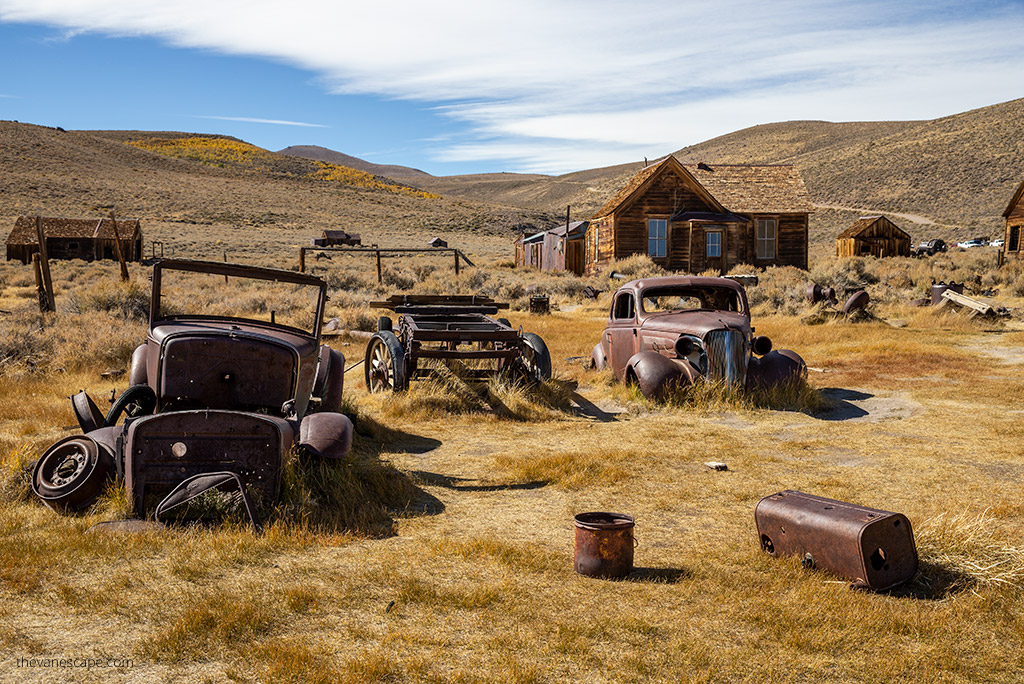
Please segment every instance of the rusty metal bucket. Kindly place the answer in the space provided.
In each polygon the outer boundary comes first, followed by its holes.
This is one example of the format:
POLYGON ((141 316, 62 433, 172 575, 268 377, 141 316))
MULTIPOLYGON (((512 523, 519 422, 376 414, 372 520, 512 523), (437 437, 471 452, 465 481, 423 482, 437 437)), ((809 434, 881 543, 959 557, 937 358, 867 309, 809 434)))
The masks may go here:
POLYGON ((575 547, 574 568, 577 573, 587 576, 609 578, 621 578, 629 575, 633 568, 634 544, 633 531, 635 523, 633 516, 624 514, 604 512, 589 512, 579 514, 574 517, 575 531, 575 547))

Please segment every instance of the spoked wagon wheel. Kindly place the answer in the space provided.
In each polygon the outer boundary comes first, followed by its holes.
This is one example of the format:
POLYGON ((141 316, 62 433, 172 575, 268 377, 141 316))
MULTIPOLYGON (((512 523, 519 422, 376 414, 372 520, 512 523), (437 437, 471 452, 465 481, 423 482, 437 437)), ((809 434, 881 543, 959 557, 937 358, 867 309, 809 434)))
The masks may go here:
POLYGON ((378 331, 371 338, 368 344, 365 358, 364 369, 367 389, 372 393, 391 391, 403 391, 407 386, 405 354, 401 344, 397 337, 391 331, 378 331))
POLYGON ((543 383, 551 378, 551 357, 546 345, 540 336, 534 333, 524 332, 522 336, 520 346, 520 359, 519 364, 524 375, 529 382, 538 383, 543 383))

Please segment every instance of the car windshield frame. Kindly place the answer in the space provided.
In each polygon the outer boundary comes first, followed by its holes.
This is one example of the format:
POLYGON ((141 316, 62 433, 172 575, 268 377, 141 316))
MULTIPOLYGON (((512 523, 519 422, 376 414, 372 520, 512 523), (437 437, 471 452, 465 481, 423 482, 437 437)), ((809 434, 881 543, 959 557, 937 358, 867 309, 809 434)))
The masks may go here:
POLYGON ((153 267, 150 312, 150 328, 159 322, 179 320, 239 321, 289 331, 319 341, 326 302, 326 283, 318 277, 303 273, 270 268, 226 263, 196 260, 163 259, 156 262, 153 267), (317 288, 315 311, 311 312, 314 327, 306 328, 240 316, 224 316, 192 313, 180 314, 164 314, 161 310, 161 288, 163 271, 178 271, 259 281, 293 284, 317 288))
POLYGON ((710 285, 663 285, 646 288, 639 293, 638 309, 645 314, 656 314, 707 311, 723 311, 748 316, 746 300, 739 291, 730 287, 710 285), (703 291, 709 291, 726 292, 734 298, 738 306, 738 310, 734 311, 718 308, 687 308, 649 311, 646 307, 645 302, 651 296, 664 296, 695 297, 700 298, 698 294, 703 291))

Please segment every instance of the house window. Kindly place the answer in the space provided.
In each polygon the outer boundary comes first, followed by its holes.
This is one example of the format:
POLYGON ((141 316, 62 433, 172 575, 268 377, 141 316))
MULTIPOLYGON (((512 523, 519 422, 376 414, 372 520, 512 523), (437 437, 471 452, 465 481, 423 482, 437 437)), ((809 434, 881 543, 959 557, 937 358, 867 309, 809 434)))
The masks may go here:
POLYGON ((658 258, 662 258, 666 256, 667 252, 666 248, 667 238, 667 219, 648 219, 648 253, 651 257, 658 258))
POLYGON ((599 224, 595 224, 589 235, 589 239, 587 243, 587 259, 588 263, 596 263, 598 259, 599 229, 599 224))
POLYGON ((722 233, 719 231, 706 232, 706 257, 721 257, 722 253, 722 233))
POLYGON ((620 320, 625 319, 633 320, 635 313, 635 307, 633 293, 623 293, 616 298, 614 308, 613 317, 620 320))
POLYGON ((774 219, 758 219, 756 227, 756 255, 758 259, 776 259, 777 226, 777 221, 774 219))
POLYGON ((1020 237, 1020 226, 1011 226, 1009 230, 1008 241, 1007 239, 1006 247, 1007 251, 1014 252, 1019 251, 1020 237))

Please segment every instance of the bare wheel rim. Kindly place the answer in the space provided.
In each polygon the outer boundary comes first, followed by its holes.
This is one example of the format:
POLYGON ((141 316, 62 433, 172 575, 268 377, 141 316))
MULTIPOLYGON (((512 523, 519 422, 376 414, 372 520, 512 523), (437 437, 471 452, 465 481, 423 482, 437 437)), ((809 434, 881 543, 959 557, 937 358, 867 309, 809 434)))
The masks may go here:
POLYGON ((371 391, 375 392, 394 389, 394 360, 383 340, 377 339, 374 343, 371 353, 371 366, 370 370, 371 384, 371 391))
POLYGON ((80 477, 87 465, 88 457, 84 450, 76 445, 60 454, 53 466, 45 469, 43 476, 52 487, 63 487, 73 482, 80 477))

